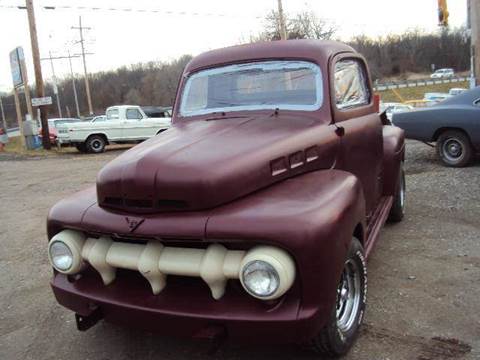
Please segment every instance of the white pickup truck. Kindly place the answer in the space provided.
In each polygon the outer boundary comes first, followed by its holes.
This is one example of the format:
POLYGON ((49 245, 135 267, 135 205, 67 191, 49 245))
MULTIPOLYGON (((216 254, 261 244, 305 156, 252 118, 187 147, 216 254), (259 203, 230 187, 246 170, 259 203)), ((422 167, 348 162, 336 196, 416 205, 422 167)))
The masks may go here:
POLYGON ((105 118, 98 121, 90 122, 82 122, 64 126, 58 129, 58 133, 56 141, 58 146, 74 146, 81 152, 101 153, 105 150, 105 146, 112 143, 132 143, 142 141, 158 134, 171 126, 171 109, 160 107, 144 107, 132 105, 120 105, 107 108, 105 118))

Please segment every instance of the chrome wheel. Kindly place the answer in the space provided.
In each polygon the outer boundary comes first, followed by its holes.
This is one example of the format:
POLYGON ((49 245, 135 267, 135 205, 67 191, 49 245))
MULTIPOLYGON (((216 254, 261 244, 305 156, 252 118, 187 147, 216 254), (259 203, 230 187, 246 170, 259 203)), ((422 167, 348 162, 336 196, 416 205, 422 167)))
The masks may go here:
POLYGON ((346 261, 339 285, 337 289, 336 315, 338 328, 344 333, 349 331, 354 324, 357 317, 361 302, 361 270, 355 261, 351 259, 346 261))
POLYGON ((463 153, 463 147, 461 142, 454 138, 449 138, 443 143, 442 148, 443 153, 446 159, 453 162, 458 161, 461 157, 463 153))

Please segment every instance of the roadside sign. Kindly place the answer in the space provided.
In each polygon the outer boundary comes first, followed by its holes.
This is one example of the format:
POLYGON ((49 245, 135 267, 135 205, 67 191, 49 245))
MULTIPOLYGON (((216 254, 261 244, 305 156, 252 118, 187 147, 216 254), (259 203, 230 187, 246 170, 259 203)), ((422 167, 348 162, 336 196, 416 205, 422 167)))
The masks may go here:
POLYGON ((21 64, 24 59, 24 56, 22 47, 18 47, 16 48, 10 52, 10 62, 13 84, 15 88, 24 84, 24 77, 22 71, 22 66, 21 64))
POLYGON ((36 106, 51 105, 52 103, 52 97, 48 96, 47 97, 35 98, 31 98, 32 106, 36 106))

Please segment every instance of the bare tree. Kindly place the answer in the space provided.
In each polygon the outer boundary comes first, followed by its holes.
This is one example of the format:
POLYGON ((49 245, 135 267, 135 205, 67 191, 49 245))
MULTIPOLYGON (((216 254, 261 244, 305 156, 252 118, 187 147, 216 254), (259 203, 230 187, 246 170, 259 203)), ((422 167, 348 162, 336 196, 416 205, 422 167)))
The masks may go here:
MULTIPOLYGON (((288 39, 331 39, 334 35, 336 31, 336 27, 331 23, 326 20, 318 18, 314 12, 310 11, 304 11, 292 17, 285 13, 286 21, 286 30, 288 39)), ((250 42, 280 40, 280 24, 278 11, 273 10, 265 16, 264 25, 264 30, 259 34, 250 38, 250 42)))

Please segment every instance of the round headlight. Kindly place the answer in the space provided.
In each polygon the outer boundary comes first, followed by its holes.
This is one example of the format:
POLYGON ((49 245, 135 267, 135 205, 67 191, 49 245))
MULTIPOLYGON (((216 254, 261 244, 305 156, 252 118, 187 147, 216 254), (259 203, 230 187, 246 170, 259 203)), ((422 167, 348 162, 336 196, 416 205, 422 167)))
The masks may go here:
POLYGON ((64 243, 59 241, 55 241, 49 246, 50 257, 52 264, 57 270, 62 271, 68 271, 72 267, 73 261, 73 256, 72 252, 68 246, 64 243))
POLYGON ((243 267, 242 276, 242 281, 246 290, 253 295, 257 297, 268 297, 275 293, 279 287, 280 282, 278 273, 274 267, 265 261, 255 260, 248 263, 243 267))

